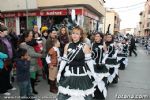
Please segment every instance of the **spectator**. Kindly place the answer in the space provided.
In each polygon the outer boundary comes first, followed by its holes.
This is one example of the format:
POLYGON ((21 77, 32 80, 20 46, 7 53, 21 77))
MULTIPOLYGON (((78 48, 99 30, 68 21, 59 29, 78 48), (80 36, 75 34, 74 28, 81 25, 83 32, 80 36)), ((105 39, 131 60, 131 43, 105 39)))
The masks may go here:
POLYGON ((32 96, 32 91, 30 79, 30 58, 28 54, 26 49, 24 49, 20 48, 18 51, 18 57, 16 61, 16 76, 20 92, 20 94, 21 100, 27 100, 23 98, 25 97, 26 98, 30 98, 28 97, 32 96))
POLYGON ((7 37, 8 34, 7 29, 4 25, 0 24, 0 52, 4 53, 8 55, 8 57, 9 58, 5 59, 3 69, 0 70, 0 83, 1 81, 0 90, 0 94, 3 94, 4 92, 4 95, 10 95, 10 93, 8 91, 9 89, 16 90, 16 88, 13 88, 12 84, 10 82, 10 75, 12 68, 12 63, 14 54, 13 50, 14 51, 12 47, 11 43, 7 37))
POLYGON ((38 53, 36 53, 33 47, 33 46, 37 45, 36 41, 33 39, 33 35, 32 31, 28 30, 23 36, 23 40, 25 41, 20 44, 20 48, 22 48, 26 49, 28 53, 31 58, 30 62, 31 60, 30 69, 30 75, 31 81, 32 91, 34 94, 38 94, 38 93, 35 89, 36 75, 38 65, 37 60, 39 57, 42 57, 42 54, 38 53))

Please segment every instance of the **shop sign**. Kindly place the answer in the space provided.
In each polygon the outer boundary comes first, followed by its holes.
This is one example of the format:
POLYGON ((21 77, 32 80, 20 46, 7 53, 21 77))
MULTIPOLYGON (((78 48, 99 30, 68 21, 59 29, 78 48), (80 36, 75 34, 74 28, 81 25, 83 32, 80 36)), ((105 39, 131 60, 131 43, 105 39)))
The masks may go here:
MULTIPOLYGON (((29 13, 23 12, 13 12, 3 13, 3 16, 6 17, 20 17, 27 16, 28 13, 28 16, 62 16, 67 15, 67 9, 63 9, 65 10, 53 10, 41 11, 27 12, 29 13)), ((82 15, 82 9, 75 9, 76 16, 77 15, 82 15)), ((71 15, 70 11, 72 10, 70 8, 69 13, 71 15)))

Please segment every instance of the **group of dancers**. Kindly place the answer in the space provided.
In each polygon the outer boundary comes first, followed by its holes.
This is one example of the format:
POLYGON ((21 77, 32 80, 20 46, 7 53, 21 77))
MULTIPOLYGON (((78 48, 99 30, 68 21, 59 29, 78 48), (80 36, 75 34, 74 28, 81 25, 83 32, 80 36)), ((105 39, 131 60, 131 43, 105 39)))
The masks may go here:
POLYGON ((109 85, 112 84, 117 84, 119 79, 119 76, 118 69, 124 70, 126 68, 128 61, 127 55, 128 53, 128 39, 125 37, 116 41, 113 36, 114 35, 108 34, 104 36, 102 33, 96 32, 93 35, 94 41, 93 39, 92 47, 90 47, 85 43, 81 42, 83 41, 83 32, 82 28, 78 27, 75 27, 72 31, 71 37, 72 41, 73 42, 69 43, 65 46, 64 53, 62 60, 60 64, 57 76, 58 88, 58 94, 57 99, 60 100, 86 100, 101 99, 105 99, 107 96, 107 90, 109 85))

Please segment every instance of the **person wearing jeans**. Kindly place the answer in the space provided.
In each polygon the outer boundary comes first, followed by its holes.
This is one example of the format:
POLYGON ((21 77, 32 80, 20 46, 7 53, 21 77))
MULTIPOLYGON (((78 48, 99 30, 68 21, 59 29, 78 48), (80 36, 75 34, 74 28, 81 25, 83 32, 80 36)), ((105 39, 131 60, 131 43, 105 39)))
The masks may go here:
POLYGON ((18 59, 16 61, 16 73, 18 85, 19 87, 21 100, 25 100, 29 98, 28 97, 32 96, 32 91, 30 79, 30 57, 29 57, 26 49, 24 49, 20 48, 18 51, 18 59))

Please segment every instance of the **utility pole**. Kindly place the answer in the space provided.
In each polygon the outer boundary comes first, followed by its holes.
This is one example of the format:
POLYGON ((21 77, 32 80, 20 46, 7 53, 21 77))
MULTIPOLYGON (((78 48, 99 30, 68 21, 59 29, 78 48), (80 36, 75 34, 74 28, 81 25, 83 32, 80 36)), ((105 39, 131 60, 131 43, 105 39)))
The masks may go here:
POLYGON ((104 21, 104 34, 106 34, 106 28, 105 30, 106 26, 106 14, 107 10, 106 9, 108 8, 105 8, 105 12, 104 21))
POLYGON ((28 30, 28 1, 26 0, 26 20, 27 24, 26 22, 27 28, 28 30))

